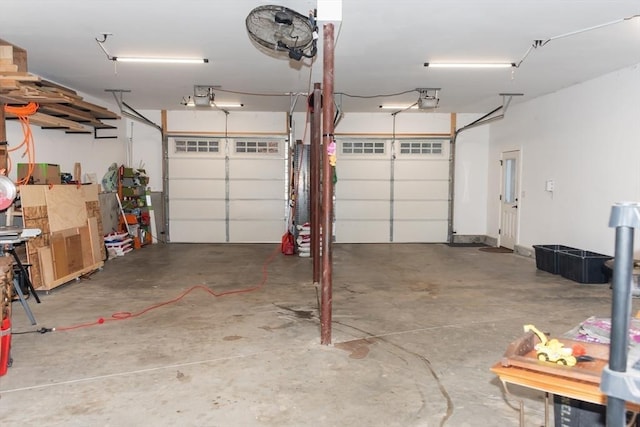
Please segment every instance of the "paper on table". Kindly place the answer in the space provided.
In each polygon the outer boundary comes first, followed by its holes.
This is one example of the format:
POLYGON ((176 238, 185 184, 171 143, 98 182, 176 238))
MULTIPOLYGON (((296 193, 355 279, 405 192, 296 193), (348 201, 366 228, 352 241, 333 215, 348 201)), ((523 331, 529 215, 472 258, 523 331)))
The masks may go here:
POLYGON ((41 233, 41 229, 35 228, 24 228, 20 236, 22 238, 30 238, 39 236, 41 233))

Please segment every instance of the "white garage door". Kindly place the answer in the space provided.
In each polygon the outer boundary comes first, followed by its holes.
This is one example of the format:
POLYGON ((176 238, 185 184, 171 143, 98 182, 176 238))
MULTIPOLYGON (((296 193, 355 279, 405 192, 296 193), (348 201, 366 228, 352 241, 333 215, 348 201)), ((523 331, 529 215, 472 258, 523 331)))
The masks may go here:
POLYGON ((256 139, 242 138, 226 139, 180 138, 176 137, 169 140, 168 202, 169 206, 169 236, 171 242, 196 242, 207 243, 230 242, 279 242, 285 228, 286 186, 286 144, 283 138, 264 138, 256 139))
POLYGON ((418 139, 389 140, 361 139, 338 140, 339 148, 337 174, 335 216, 335 242, 362 243, 405 242, 446 242, 448 230, 449 155, 449 140, 418 139))

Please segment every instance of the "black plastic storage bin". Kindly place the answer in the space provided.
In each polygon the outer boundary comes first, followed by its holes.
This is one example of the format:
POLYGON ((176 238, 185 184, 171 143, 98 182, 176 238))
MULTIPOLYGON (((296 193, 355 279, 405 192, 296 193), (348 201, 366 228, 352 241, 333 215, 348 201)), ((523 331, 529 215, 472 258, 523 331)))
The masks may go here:
POLYGON ((564 396, 554 395, 554 423, 555 427, 606 427, 606 406, 598 405, 568 398, 564 396))
MULTIPOLYGON (((606 427, 606 406, 573 399, 564 396, 554 395, 554 423, 555 427, 606 427)), ((632 413, 627 412, 626 426, 631 421, 632 413)), ((635 427, 640 426, 640 417, 637 417, 635 422, 631 425, 635 427)))
POLYGON ((608 283, 610 276, 610 269, 603 264, 614 257, 583 250, 558 251, 558 260, 560 275, 565 278, 581 283, 608 283))
POLYGON ((573 250, 579 250, 576 248, 555 244, 550 245, 534 245, 535 253, 536 265, 538 269, 554 274, 559 274, 558 252, 562 251, 573 250))

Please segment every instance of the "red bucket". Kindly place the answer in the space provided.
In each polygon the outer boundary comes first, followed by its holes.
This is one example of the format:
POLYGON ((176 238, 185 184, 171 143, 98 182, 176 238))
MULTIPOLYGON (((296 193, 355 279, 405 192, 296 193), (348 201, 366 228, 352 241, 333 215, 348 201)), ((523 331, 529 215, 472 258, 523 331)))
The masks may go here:
POLYGON ((2 324, 0 330, 0 377, 6 374, 8 369, 10 358, 11 336, 11 322, 9 317, 7 317, 2 320, 2 324))

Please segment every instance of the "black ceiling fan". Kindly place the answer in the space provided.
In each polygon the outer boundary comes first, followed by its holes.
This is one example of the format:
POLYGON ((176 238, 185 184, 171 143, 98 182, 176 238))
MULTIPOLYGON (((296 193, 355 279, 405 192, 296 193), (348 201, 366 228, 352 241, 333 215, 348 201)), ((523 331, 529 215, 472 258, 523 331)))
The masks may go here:
POLYGON ((317 52, 317 26, 315 16, 315 11, 310 13, 308 17, 286 7, 274 5, 265 5, 254 8, 246 18, 246 28, 251 39, 264 48, 279 52, 287 52, 290 58, 299 61, 304 57, 313 58, 317 52))

